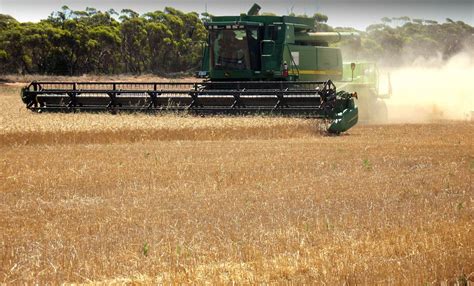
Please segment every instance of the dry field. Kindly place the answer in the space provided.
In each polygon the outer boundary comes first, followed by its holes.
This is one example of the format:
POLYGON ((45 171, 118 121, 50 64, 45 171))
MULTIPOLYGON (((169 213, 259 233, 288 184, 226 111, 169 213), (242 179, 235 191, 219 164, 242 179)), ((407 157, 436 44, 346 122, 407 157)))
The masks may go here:
POLYGON ((313 121, 298 119, 270 118, 207 118, 168 116, 89 114, 34 114, 25 109, 18 96, 18 86, 1 85, 0 91, 0 284, 48 283, 145 284, 175 283, 250 284, 273 282, 284 284, 327 284, 434 285, 447 283, 461 285, 474 280, 474 124, 470 122, 453 122, 376 126, 358 126, 343 136, 329 137, 321 134, 313 121))

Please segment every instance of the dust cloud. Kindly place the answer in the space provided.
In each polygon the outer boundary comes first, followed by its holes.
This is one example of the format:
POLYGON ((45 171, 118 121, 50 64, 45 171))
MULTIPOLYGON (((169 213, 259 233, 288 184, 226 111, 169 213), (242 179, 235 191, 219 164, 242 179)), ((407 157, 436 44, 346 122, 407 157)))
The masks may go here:
MULTIPOLYGON (((464 52, 453 57, 447 62, 440 59, 417 59, 410 66, 406 66, 398 69, 389 71, 392 85, 392 97, 386 100, 388 111, 388 117, 389 123, 416 123, 435 122, 441 120, 474 120, 474 56, 470 53, 464 52)), ((380 87, 387 86, 381 79, 380 87)))

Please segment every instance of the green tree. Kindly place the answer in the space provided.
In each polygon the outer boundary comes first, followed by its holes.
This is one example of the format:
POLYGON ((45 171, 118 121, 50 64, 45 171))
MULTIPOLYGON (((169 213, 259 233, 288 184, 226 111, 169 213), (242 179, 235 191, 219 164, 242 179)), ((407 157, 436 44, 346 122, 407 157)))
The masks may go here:
POLYGON ((142 73, 146 65, 146 52, 144 48, 147 44, 146 39, 147 34, 145 26, 145 22, 143 18, 137 17, 132 17, 124 19, 120 26, 120 31, 122 42, 121 50, 125 66, 125 72, 129 72, 138 74, 142 73))
POLYGON ((320 13, 316 13, 313 15, 313 19, 314 18, 316 22, 321 23, 327 23, 328 19, 328 16, 324 14, 320 13))

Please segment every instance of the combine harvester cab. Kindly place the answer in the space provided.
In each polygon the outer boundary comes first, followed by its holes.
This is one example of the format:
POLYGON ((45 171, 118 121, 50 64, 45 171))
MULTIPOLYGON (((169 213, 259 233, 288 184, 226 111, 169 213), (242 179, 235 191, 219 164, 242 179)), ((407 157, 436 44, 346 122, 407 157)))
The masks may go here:
POLYGON ((209 32, 208 41, 203 53, 202 70, 196 74, 204 80, 195 83, 119 82, 33 82, 22 90, 22 98, 28 109, 40 111, 68 111, 109 110, 113 112, 121 110, 154 112, 183 111, 198 114, 269 114, 310 117, 333 120, 327 132, 338 133, 346 131, 358 122, 358 110, 353 98, 357 96, 356 92, 337 91, 333 81, 342 80, 343 65, 340 49, 329 47, 330 43, 338 41, 345 37, 353 37, 354 33, 324 33, 314 32, 314 19, 288 16, 261 16, 257 14, 261 7, 255 4, 248 13, 237 16, 223 16, 213 17, 206 25, 209 32))

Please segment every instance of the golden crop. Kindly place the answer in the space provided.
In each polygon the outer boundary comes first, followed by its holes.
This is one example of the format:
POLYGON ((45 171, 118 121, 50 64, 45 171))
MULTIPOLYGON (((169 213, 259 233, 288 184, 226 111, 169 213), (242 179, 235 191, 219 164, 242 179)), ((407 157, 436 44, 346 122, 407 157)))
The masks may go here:
POLYGON ((474 204, 473 188, 474 162, 474 123, 451 122, 378 126, 361 125, 338 137, 323 136, 314 121, 300 119, 249 117, 212 117, 88 114, 37 114, 27 111, 19 99, 17 86, 2 85, 0 91, 0 283, 12 284, 81 283, 119 284, 126 283, 253 284, 271 282, 286 284, 380 284, 413 285, 466 282, 474 279, 474 204))

